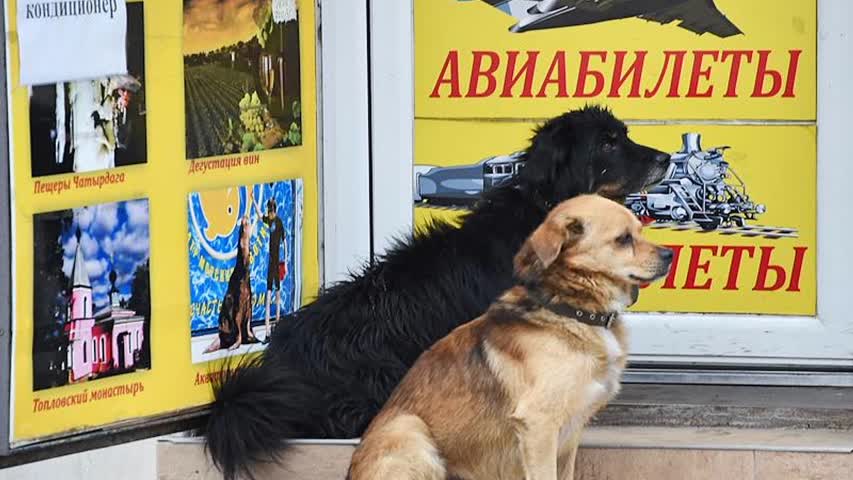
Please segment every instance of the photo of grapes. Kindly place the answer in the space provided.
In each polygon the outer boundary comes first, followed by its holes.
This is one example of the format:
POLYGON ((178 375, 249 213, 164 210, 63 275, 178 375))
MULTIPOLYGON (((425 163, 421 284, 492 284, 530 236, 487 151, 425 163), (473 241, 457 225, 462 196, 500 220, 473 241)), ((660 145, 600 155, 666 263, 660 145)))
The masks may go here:
POLYGON ((186 155, 188 160, 228 154, 254 152, 301 145, 302 141, 299 28, 297 0, 183 0, 183 38, 185 95, 186 155))

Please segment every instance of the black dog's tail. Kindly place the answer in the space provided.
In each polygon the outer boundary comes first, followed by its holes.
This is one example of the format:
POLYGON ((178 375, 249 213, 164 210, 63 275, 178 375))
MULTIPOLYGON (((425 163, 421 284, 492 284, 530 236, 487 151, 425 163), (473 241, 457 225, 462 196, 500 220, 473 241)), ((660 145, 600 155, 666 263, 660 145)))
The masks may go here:
POLYGON ((306 435, 322 421, 324 410, 323 394, 316 384, 293 370, 277 355, 246 356, 235 368, 226 362, 221 376, 213 381, 214 399, 207 424, 200 433, 205 434, 205 449, 210 455, 215 465, 223 474, 226 480, 234 480, 238 474, 242 477, 254 479, 251 468, 258 463, 277 463, 286 449, 288 439, 306 435))

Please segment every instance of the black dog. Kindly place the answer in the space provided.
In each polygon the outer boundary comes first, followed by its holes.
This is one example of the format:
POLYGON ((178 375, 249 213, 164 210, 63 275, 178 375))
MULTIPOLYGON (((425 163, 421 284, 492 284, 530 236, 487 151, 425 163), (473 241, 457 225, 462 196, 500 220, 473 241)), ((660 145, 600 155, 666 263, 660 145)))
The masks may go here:
POLYGON ((229 278, 229 282, 219 311, 218 335, 209 346, 205 349, 204 353, 208 353, 223 349, 235 350, 244 344, 260 343, 251 330, 252 298, 250 276, 251 272, 250 259, 250 237, 251 229, 247 218, 242 218, 240 222, 236 262, 229 278))
POLYGON ((419 354, 454 328, 480 315, 500 292, 512 285, 512 259, 524 240, 543 220, 552 205, 579 194, 595 192, 617 200, 662 180, 671 155, 630 141, 625 125, 601 107, 588 107, 553 118, 538 129, 524 155, 525 166, 512 184, 486 193, 459 227, 436 221, 413 237, 400 241, 382 258, 321 294, 317 299, 281 321, 266 351, 238 368, 226 370, 222 382, 214 385, 215 399, 205 431, 207 449, 228 480, 241 472, 251 477, 251 464, 277 460, 289 438, 358 438, 419 354))

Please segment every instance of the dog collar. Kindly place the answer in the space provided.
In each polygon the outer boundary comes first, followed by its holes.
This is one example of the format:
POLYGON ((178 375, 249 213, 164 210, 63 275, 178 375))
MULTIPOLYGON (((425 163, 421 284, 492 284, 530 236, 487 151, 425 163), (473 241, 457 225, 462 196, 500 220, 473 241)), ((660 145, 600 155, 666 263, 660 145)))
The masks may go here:
POLYGON ((588 325, 602 327, 608 330, 612 325, 613 321, 617 318, 619 312, 594 313, 578 308, 564 302, 555 302, 547 299, 538 289, 527 287, 529 299, 539 308, 543 308, 552 312, 560 316, 571 318, 588 325))

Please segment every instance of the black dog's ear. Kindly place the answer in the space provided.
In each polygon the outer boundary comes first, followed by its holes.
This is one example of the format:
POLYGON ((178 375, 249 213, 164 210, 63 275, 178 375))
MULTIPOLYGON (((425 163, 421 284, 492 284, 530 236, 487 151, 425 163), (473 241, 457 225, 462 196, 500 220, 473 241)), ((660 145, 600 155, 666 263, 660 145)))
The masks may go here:
POLYGON ((515 275, 524 282, 535 282, 554 262, 565 247, 574 244, 583 234, 584 230, 582 222, 576 219, 570 219, 566 222, 559 222, 553 219, 548 219, 534 231, 520 249, 514 260, 515 275))
POLYGON ((550 120, 537 129, 525 154, 525 165, 520 175, 522 181, 550 200, 556 201, 589 191, 592 181, 589 169, 583 158, 575 158, 573 148, 576 141, 570 116, 566 114, 550 120))

